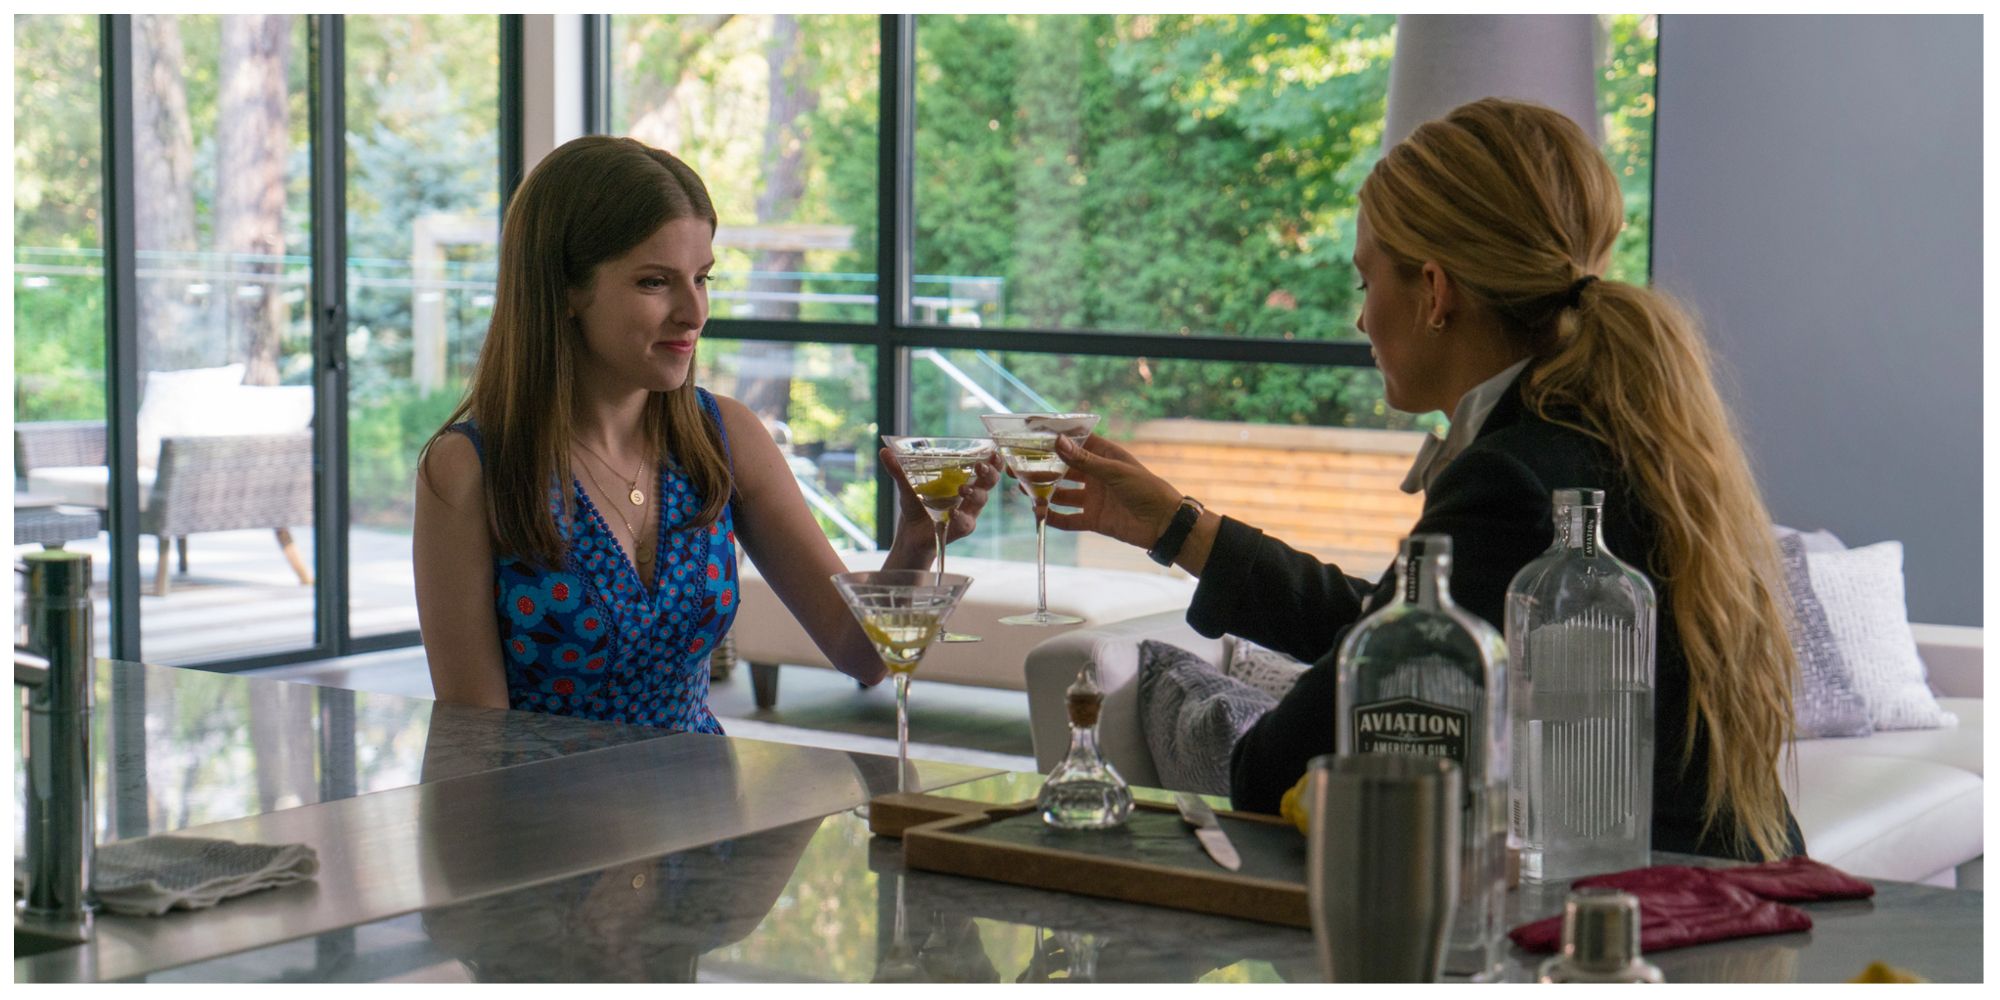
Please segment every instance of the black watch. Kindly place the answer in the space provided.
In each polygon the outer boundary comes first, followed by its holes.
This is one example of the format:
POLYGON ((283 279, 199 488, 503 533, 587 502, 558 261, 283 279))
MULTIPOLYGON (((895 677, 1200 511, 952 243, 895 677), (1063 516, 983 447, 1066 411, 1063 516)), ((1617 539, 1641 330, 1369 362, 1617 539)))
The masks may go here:
POLYGON ((1146 555, 1161 566, 1171 566, 1204 509, 1203 505, 1191 496, 1183 496, 1180 504, 1166 529, 1146 555))

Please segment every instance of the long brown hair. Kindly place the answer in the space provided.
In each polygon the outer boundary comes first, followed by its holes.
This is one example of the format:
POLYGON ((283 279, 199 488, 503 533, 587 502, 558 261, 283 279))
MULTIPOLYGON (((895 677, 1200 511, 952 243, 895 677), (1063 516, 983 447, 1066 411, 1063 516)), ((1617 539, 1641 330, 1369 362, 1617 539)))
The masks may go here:
POLYGON ((1769 857, 1782 856, 1788 839, 1778 759, 1792 731, 1792 693, 1797 667, 1786 629, 1789 608, 1769 519, 1741 443, 1711 374, 1711 358, 1697 323, 1669 297, 1642 286, 1607 280, 1578 281, 1602 274, 1623 221, 1623 199, 1609 165, 1577 125, 1555 111, 1523 103, 1486 98, 1424 125, 1383 156, 1361 188, 1360 204, 1384 253, 1406 272, 1434 260, 1471 298, 1486 305, 1535 358, 1522 384, 1525 401, 1539 416, 1576 428, 1607 446, 1660 527, 1651 572, 1672 587, 1671 611, 1689 666, 1686 764, 1700 719, 1710 745, 1704 832, 1727 810, 1751 845, 1769 857))
MULTIPOLYGON (((633 249, 669 221, 697 217, 716 227, 717 216, 700 176, 675 156, 628 138, 585 136, 563 144, 541 161, 518 188, 503 223, 495 308, 467 395, 424 447, 425 453, 460 419, 475 420, 483 443, 484 490, 496 552, 555 568, 563 563, 563 542, 551 504, 551 489, 569 480, 580 325, 569 314, 569 292, 590 286, 596 267, 633 249)), ((648 452, 679 464, 705 502, 687 527, 713 523, 734 489, 719 432, 698 403, 691 368, 689 378, 677 390, 649 395, 641 421, 648 452)), ((572 507, 569 489, 560 489, 565 517, 572 507)))

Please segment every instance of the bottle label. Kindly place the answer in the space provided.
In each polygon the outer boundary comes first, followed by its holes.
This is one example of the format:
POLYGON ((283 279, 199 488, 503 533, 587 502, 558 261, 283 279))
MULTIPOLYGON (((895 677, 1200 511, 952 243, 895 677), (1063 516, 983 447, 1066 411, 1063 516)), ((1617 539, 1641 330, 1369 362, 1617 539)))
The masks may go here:
POLYGON ((1398 698, 1359 706, 1352 711, 1355 751, 1361 753, 1394 753, 1448 758, 1466 765, 1470 712, 1411 698, 1398 698))

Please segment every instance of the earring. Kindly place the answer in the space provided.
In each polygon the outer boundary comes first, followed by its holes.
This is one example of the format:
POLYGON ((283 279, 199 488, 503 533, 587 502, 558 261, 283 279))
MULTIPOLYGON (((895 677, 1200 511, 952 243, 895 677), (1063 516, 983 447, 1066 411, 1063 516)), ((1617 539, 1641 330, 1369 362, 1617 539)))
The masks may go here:
POLYGON ((1446 324, 1444 320, 1437 320, 1428 324, 1428 329, 1431 335, 1435 336, 1443 334, 1446 324))

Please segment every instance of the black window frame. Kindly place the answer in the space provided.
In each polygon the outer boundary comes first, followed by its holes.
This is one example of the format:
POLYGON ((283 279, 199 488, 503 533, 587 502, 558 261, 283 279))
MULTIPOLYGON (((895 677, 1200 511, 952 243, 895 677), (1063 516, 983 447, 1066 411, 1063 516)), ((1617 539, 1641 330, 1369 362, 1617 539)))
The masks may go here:
MULTIPOLYGON (((346 271, 347 254, 344 15, 306 15, 308 37, 311 284, 315 402, 315 594, 313 642, 270 653, 219 658, 180 665, 226 673, 420 645, 418 629, 356 637, 350 632, 348 538, 350 531, 346 271)), ((128 14, 98 16, 103 165, 107 460, 113 472, 133 466, 139 391, 136 255, 133 244, 134 134, 133 17, 128 14)), ((108 523, 110 537, 109 654, 114 660, 143 661, 138 554, 139 486, 134 476, 110 475, 108 523)), ((503 14, 498 17, 499 146, 495 179, 501 193, 501 211, 524 169, 521 135, 523 14, 503 14)))
MULTIPOLYGON (((880 17, 880 109, 878 125, 878 303, 873 324, 794 320, 711 318, 703 336, 724 339, 853 345, 875 348, 874 394, 876 427, 884 434, 908 433, 909 353, 919 349, 967 349, 1108 356, 1143 356, 1150 359, 1242 362, 1375 368, 1367 342, 1188 336, 1161 332, 1111 332, 1029 328, 966 328, 913 324, 909 314, 913 229, 916 14, 893 14, 880 17)), ((608 72, 610 14, 585 15, 586 65, 593 67, 585 90, 597 116, 585 118, 591 132, 608 132, 612 81, 608 72)), ((884 549, 891 543, 895 522, 895 485, 877 464, 876 542, 884 549)))

